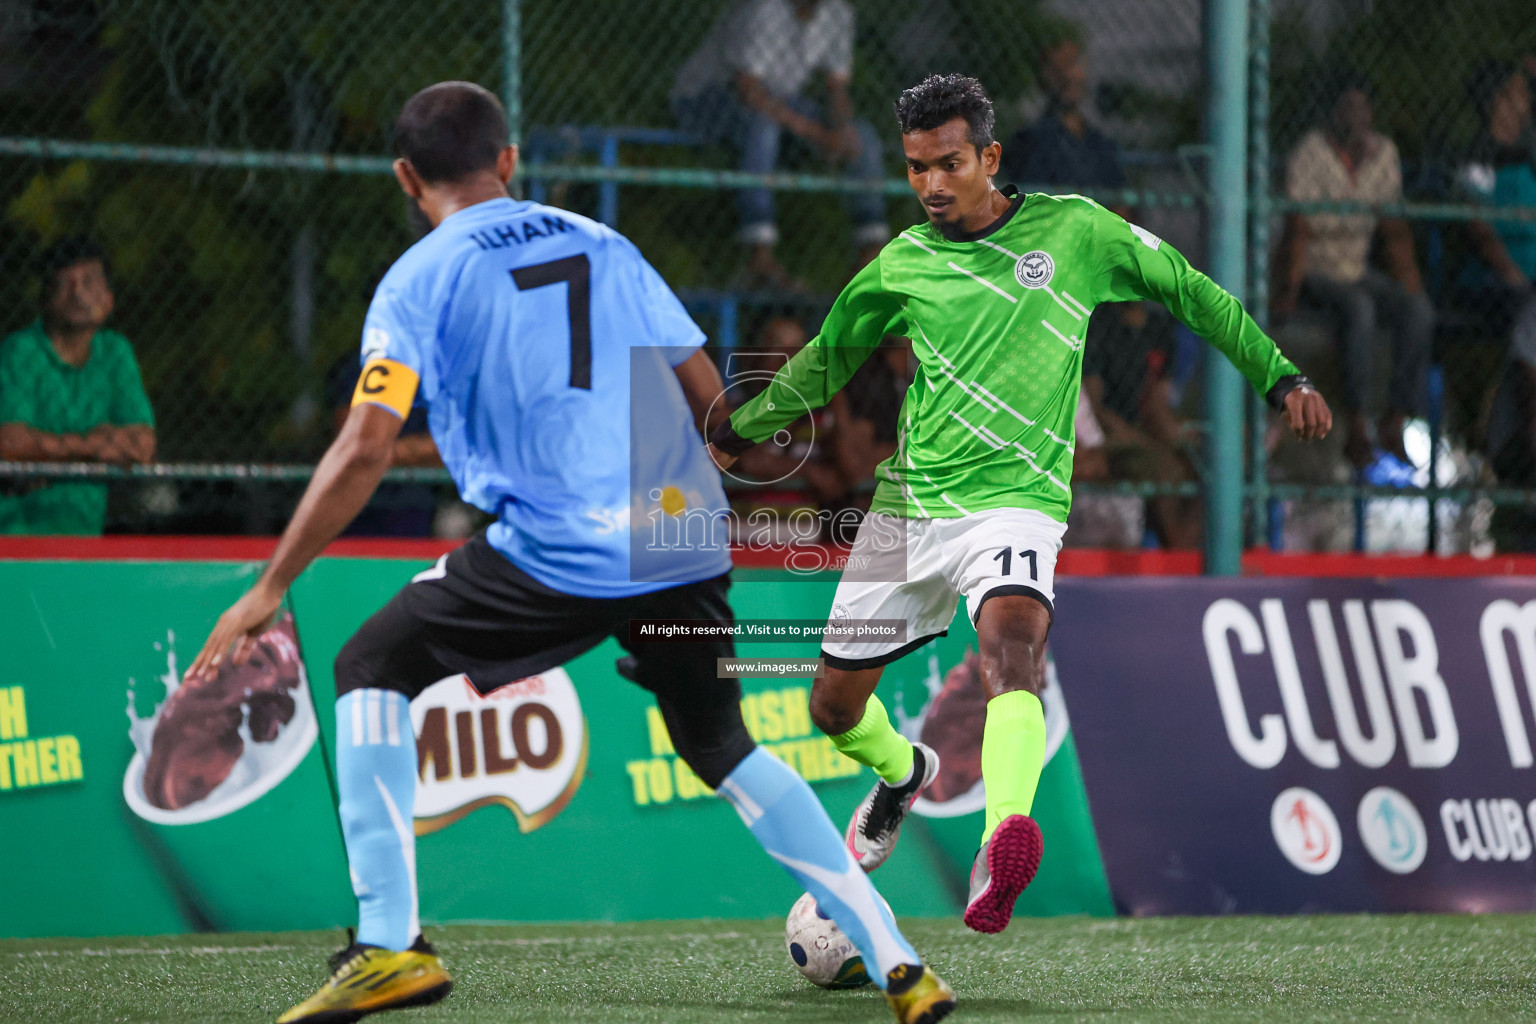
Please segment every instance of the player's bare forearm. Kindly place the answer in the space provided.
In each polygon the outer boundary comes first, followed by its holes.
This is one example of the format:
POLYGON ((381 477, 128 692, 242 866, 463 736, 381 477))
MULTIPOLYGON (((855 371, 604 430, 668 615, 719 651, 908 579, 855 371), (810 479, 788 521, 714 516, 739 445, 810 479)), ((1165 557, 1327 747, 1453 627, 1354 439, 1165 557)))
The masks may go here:
POLYGON ((341 432, 322 458, 268 565, 253 588, 221 616, 188 672, 189 679, 212 674, 230 653, 237 664, 249 655, 256 637, 270 625, 289 586, 365 506, 389 467, 402 420, 389 410, 371 404, 354 406, 341 432))
POLYGON ((702 435, 708 437, 713 430, 729 418, 730 411, 724 402, 720 400, 725 386, 714 361, 701 349, 673 368, 702 435))
POLYGON ((307 566, 351 522, 371 498, 390 463, 402 421, 390 411, 371 404, 354 406, 341 432, 320 461, 314 475, 258 584, 281 595, 307 566))

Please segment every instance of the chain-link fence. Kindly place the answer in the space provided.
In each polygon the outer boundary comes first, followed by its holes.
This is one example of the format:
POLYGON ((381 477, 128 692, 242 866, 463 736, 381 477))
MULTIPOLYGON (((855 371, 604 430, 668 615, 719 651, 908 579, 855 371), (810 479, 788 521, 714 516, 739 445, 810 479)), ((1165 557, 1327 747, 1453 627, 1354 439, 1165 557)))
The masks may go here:
MULTIPOLYGON (((891 100, 932 70, 977 74, 996 100, 1004 177, 1027 189, 1086 192, 1204 262, 1203 23, 1200 0, 861 0, 625 3, 620 0, 238 4, 224 0, 0 0, 0 295, 6 331, 35 320, 44 301, 40 258, 59 240, 88 233, 108 255, 116 307, 108 323, 132 342, 155 413, 160 467, 113 486, 110 529, 265 533, 279 527, 350 392, 362 315, 377 277, 414 239, 389 168, 389 126, 403 99, 433 80, 471 78, 504 97, 522 152, 521 193, 606 221, 633 239, 685 301, 722 354, 815 329, 833 296, 879 239, 923 215, 905 186, 891 100)), ((1487 488, 1536 488, 1531 447, 1536 340, 1517 346, 1523 283, 1536 271, 1536 173, 1527 78, 1536 68, 1530 1, 1261 0, 1253 5, 1250 304, 1325 389, 1340 416, 1334 442, 1312 451, 1290 444, 1257 412, 1250 427, 1248 540, 1297 548, 1530 546, 1520 496, 1487 488), (1428 500, 1375 498, 1407 485, 1445 487, 1428 500), (1383 137, 1396 143, 1399 192, 1376 180, 1391 179, 1383 137), (1363 216, 1348 203, 1391 204, 1399 217, 1363 216), (1361 128, 1362 96, 1377 134, 1361 128)), ((1127 305, 1098 312, 1087 345, 1074 540, 1091 545, 1197 547, 1201 538, 1203 345, 1160 310, 1127 305)), ((380 516, 379 531, 421 532, 448 498, 428 469, 393 493, 411 515, 380 516)), ((875 391, 902 386, 899 353, 875 391)), ((871 400, 852 413, 888 418, 891 403, 871 400)), ((789 500, 832 500, 812 480, 789 500)), ((10 492, 39 486, 13 476, 10 492)))
POLYGON ((1425 501, 1293 502, 1271 531, 1289 547, 1432 547, 1442 550, 1532 550, 1529 492, 1536 474, 1531 442, 1536 416, 1531 367, 1536 365, 1536 320, 1521 328, 1536 271, 1536 136, 1532 136, 1531 89, 1536 77, 1536 26, 1529 3, 1470 0, 1456 4, 1419 3, 1276 5, 1272 24, 1270 145, 1274 242, 1255 282, 1267 286, 1281 341, 1335 398, 1341 428, 1320 453, 1280 444, 1270 478, 1285 483, 1445 487, 1451 499, 1430 506, 1425 501), (1378 204, 1379 216, 1349 216, 1339 203, 1378 204), (1528 493, 1468 494, 1468 487, 1524 488, 1528 493))

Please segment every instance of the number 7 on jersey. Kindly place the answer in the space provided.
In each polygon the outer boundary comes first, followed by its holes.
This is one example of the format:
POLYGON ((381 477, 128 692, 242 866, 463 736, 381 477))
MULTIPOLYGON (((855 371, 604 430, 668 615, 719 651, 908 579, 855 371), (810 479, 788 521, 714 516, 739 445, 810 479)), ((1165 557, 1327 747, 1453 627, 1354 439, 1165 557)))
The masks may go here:
POLYGON ((518 290, 528 290, 564 282, 568 285, 567 308, 571 350, 570 387, 591 390, 590 262, 584 253, 573 256, 512 270, 511 275, 518 290))

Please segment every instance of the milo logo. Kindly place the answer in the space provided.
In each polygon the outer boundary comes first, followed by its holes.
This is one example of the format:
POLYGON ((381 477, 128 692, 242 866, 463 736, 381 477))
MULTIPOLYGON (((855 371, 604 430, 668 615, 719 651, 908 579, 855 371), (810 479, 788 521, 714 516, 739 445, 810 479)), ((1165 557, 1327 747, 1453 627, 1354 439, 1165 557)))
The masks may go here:
POLYGON ((589 751, 585 721, 574 686, 565 670, 557 668, 543 674, 518 680, 482 696, 463 674, 435 682, 411 703, 412 719, 417 738, 418 774, 414 831, 420 836, 443 828, 481 807, 499 803, 511 810, 524 833, 539 828, 561 812, 579 788, 589 751))

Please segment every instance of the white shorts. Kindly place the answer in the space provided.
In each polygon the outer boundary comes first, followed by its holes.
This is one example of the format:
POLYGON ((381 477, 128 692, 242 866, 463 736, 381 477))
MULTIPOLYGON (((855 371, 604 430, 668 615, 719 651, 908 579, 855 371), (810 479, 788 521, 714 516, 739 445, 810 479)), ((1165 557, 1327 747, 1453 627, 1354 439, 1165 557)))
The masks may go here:
POLYGON ((949 519, 909 518, 871 512, 862 524, 835 594, 830 621, 900 620, 906 624, 905 639, 859 642, 828 638, 821 649, 827 665, 850 670, 886 665, 947 631, 962 595, 974 625, 987 598, 1018 593, 1036 598, 1054 615, 1054 571, 1066 525, 1032 509, 1002 508, 949 519))

